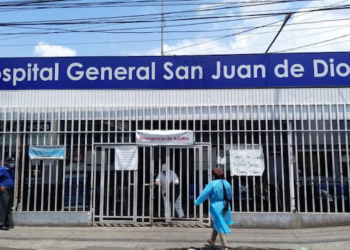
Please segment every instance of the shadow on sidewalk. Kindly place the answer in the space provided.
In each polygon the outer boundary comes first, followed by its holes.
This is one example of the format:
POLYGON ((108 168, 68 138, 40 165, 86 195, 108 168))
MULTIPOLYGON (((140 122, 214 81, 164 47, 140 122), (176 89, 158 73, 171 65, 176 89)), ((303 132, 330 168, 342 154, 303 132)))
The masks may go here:
MULTIPOLYGON (((210 250, 208 249, 216 250, 220 250, 221 248, 221 246, 211 247, 213 246, 206 246, 202 248, 187 247, 189 248, 175 248, 163 249, 166 250, 210 250)), ((242 246, 233 248, 228 247, 229 250, 282 250, 282 249, 272 248, 265 248, 247 247, 242 246)), ((287 249, 283 249, 284 250, 289 250, 287 249)), ((291 248, 290 250, 292 250, 291 248)))

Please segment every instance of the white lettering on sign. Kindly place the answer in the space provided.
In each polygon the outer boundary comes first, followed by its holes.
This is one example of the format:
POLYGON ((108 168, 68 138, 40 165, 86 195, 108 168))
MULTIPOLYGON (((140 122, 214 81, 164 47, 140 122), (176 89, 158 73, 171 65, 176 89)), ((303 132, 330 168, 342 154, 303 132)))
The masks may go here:
POLYGON ((262 151, 262 149, 249 149, 245 150, 230 150, 230 164, 231 176, 261 176, 263 173, 265 169, 264 155, 262 151))
POLYGON ((172 69, 173 63, 167 61, 164 65, 164 70, 165 70, 167 74, 163 75, 164 79, 167 80, 171 80, 174 78, 174 74, 176 77, 176 79, 180 80, 197 79, 203 79, 203 68, 200 66, 178 66, 175 70, 175 74, 173 70, 172 69))
POLYGON ((280 55, 251 55, 244 57, 236 57, 232 58, 207 56, 189 57, 183 57, 179 60, 175 57, 165 57, 159 58, 155 57, 125 58, 112 58, 105 60, 91 58, 87 59, 75 58, 71 60, 54 58, 46 59, 21 59, 8 63, 4 58, 0 68, 0 85, 3 90, 36 89, 82 89, 99 88, 104 89, 108 88, 145 89, 205 89, 245 87, 305 87, 328 86, 349 86, 350 66, 349 53, 323 53, 319 54, 280 55))
POLYGON ((264 65, 241 65, 237 66, 233 65, 229 66, 225 65, 222 66, 220 61, 218 61, 216 67, 216 73, 211 78, 216 80, 220 79, 222 75, 222 71, 223 71, 223 75, 225 79, 233 79, 236 75, 236 67, 237 69, 237 74, 238 78, 244 79, 249 78, 265 78, 266 76, 266 69, 264 65), (252 67, 253 69, 253 76, 252 73, 252 67))
POLYGON ((324 77, 328 75, 331 77, 335 77, 336 75, 342 77, 346 77, 350 75, 350 66, 346 63, 341 63, 334 65, 335 62, 333 58, 331 58, 328 64, 326 61, 322 60, 315 60, 313 61, 314 65, 314 77, 324 77))
POLYGON ((116 80, 120 80, 120 81, 128 79, 129 80, 137 79, 138 80, 155 80, 156 70, 156 66, 155 62, 151 62, 150 66, 130 67, 123 67, 121 66, 114 69, 114 74, 112 74, 112 68, 108 67, 104 67, 98 68, 94 67, 90 67, 84 70, 84 65, 80 63, 73 63, 68 66, 67 71, 67 75, 69 79, 74 81, 78 81, 84 78, 84 75, 89 81, 94 81, 99 79, 103 80, 107 79, 112 81, 114 76, 116 80))

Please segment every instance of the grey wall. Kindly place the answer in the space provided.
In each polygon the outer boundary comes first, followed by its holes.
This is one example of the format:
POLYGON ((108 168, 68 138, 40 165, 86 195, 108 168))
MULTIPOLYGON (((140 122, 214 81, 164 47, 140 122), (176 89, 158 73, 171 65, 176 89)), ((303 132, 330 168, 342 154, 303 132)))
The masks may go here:
POLYGON ((89 212, 14 212, 13 214, 15 226, 80 226, 78 227, 90 226, 91 217, 89 212))
POLYGON ((295 229, 308 228, 325 227, 346 226, 350 226, 350 214, 346 214, 314 213, 249 213, 232 213, 232 220, 239 223, 232 226, 235 228, 255 228, 278 229, 295 229))

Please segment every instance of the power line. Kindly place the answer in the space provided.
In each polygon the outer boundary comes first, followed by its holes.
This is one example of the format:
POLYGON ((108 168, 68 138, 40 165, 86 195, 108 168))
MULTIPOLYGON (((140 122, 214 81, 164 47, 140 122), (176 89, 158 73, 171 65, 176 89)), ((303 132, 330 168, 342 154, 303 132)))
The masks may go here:
MULTIPOLYGON (((116 41, 110 42, 112 41, 92 42, 86 42, 66 43, 54 44, 50 43, 50 45, 89 45, 110 44, 115 44, 132 43, 159 42, 159 39, 150 39, 148 40, 134 40, 116 41)), ((343 27, 341 28, 349 27, 349 23, 344 25, 340 25, 325 27, 318 27, 303 29, 299 29, 289 30, 286 32, 291 32, 309 30, 322 29, 326 29, 338 27, 343 27)), ((30 44, 6 44, 0 45, 0 47, 17 47, 34 46, 38 45, 37 43, 33 44, 34 43, 30 44)), ((182 38, 165 39, 168 41, 176 41, 188 39, 195 39, 199 37, 180 37, 182 38)), ((257 44, 255 45, 236 48, 235 49, 249 48, 269 44, 267 43, 263 43, 261 44, 257 44)), ((218 38, 223 36, 207 36, 205 37, 201 37, 202 39, 209 38, 218 38)), ((254 34, 259 34, 274 33, 274 31, 267 31, 269 32, 264 32, 256 33, 254 34)), ((288 39, 280 40, 280 42, 289 40, 293 40, 295 38, 292 38, 288 39)), ((309 36, 313 36, 315 34, 310 34, 305 36, 299 37, 300 38, 301 38, 309 36)), ((200 51, 193 54, 198 54, 203 51, 200 51)), ((241 40, 237 40, 237 41, 246 40, 244 39, 239 39, 241 40)), ((326 31, 324 32, 320 32, 325 33, 330 31, 326 31)), ((228 51, 229 50, 225 50, 221 52, 228 51)), ((320 33, 316 33, 316 34, 320 34, 320 33)), ((330 30, 333 31, 335 30, 330 30)))
POLYGON ((204 42, 198 43, 192 45, 186 46, 179 48, 171 50, 166 52, 167 53, 183 49, 187 48, 192 47, 203 44, 208 43, 222 39, 223 39, 237 35, 244 33, 250 32, 251 31, 257 29, 273 24, 280 22, 281 21, 276 21, 278 22, 275 22, 268 24, 257 27, 240 32, 224 36, 219 38, 204 42))
MULTIPOLYGON (((238 41, 246 40, 256 36, 262 33, 254 33, 254 34, 246 38, 240 39, 238 41)), ((331 5, 326 6, 328 7, 331 7, 348 1, 349 0, 345 0, 331 5)), ((216 47, 208 49, 202 50, 196 53, 201 53, 205 51, 207 51, 218 48, 220 46, 216 46, 216 47)), ((301 17, 299 16, 310 14, 308 13, 300 13, 302 14, 297 13, 296 12, 295 17, 301 17)), ((287 26, 295 25, 295 23, 291 23, 286 25, 287 26)), ((303 21, 308 20, 313 18, 315 17, 311 17, 311 18, 306 19, 303 21)), ((268 27, 272 27, 276 25, 271 25, 268 27)), ((287 28, 284 32, 288 31, 288 29, 287 28)), ((248 46, 251 47, 257 47, 255 46, 248 46)), ((334 19, 333 19, 329 21, 334 21, 334 19)), ((299 24, 303 24, 301 23, 299 22, 299 24)), ((266 44, 262 44, 260 45, 264 45, 266 44)), ((319 22, 318 22, 316 23, 321 23, 319 22)), ((267 32, 266 32, 264 33, 269 33, 267 32)), ((259 44, 258 46, 260 46, 259 44)), ((239 47, 238 49, 240 49, 239 47)))
POLYGON ((301 46, 292 48, 290 49, 283 50, 275 52, 272 53, 279 53, 283 52, 290 51, 302 48, 304 48, 319 44, 325 43, 331 41, 332 41, 346 37, 350 36, 350 34, 345 34, 347 35, 344 35, 334 38, 326 40, 324 40, 320 42, 313 43, 301 46))

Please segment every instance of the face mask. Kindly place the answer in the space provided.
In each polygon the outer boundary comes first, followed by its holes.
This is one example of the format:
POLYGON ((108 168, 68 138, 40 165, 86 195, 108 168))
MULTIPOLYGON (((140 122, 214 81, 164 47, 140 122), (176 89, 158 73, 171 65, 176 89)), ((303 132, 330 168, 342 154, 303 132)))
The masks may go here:
POLYGON ((12 167, 15 167, 15 163, 10 163, 11 168, 12 167))

